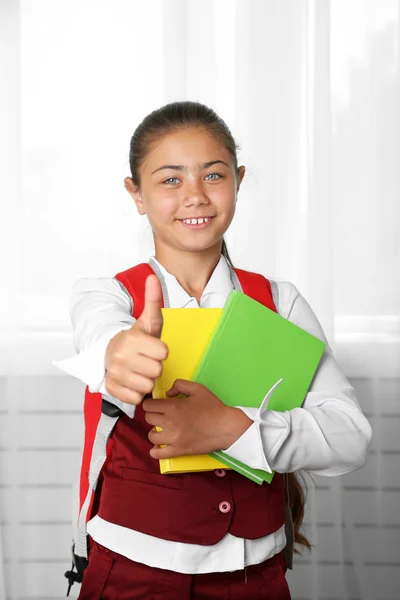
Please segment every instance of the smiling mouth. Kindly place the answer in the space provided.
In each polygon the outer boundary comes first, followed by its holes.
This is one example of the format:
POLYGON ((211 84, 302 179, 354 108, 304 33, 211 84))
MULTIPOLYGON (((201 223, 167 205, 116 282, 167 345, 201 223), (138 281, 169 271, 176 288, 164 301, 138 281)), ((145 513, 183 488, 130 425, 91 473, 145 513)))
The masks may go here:
POLYGON ((184 219, 178 219, 178 221, 182 223, 185 226, 191 229, 202 229, 206 227, 212 222, 215 217, 216 216, 210 216, 208 217, 204 217, 184 219))

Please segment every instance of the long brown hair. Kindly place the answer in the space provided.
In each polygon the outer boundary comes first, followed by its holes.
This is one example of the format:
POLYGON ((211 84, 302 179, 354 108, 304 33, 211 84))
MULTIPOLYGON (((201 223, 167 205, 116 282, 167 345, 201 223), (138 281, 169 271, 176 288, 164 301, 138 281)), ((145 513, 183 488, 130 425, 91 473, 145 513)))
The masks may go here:
MULTIPOLYGON (((238 147, 227 125, 212 109, 198 102, 183 101, 168 104, 148 114, 135 130, 130 142, 129 162, 133 181, 140 187, 140 176, 139 169, 151 149, 152 144, 165 135, 178 129, 197 128, 205 129, 216 137, 220 143, 224 145, 230 154, 234 165, 235 172, 238 173, 237 151, 238 147)), ((311 549, 311 545, 307 539, 300 531, 304 515, 305 498, 303 489, 295 473, 289 473, 286 478, 289 503, 292 514, 296 544, 311 549)), ((228 252, 225 240, 222 239, 221 252, 230 266, 234 268, 228 252)), ((295 547, 295 552, 299 553, 295 547)))

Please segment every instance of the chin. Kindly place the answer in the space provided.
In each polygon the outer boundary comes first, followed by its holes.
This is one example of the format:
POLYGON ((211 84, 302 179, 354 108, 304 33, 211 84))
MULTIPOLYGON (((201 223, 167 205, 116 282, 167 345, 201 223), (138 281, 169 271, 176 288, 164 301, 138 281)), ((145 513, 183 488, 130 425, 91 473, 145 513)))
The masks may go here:
POLYGON ((218 245, 219 241, 219 240, 213 242, 209 244, 204 244, 182 245, 181 246, 182 249, 191 252, 201 252, 212 249, 213 248, 218 245))

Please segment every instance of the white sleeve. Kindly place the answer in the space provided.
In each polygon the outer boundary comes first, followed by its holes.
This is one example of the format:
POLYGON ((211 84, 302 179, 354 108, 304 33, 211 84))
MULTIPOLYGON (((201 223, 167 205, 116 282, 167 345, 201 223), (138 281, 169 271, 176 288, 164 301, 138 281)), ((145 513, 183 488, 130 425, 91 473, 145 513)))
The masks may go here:
MULTIPOLYGON (((318 475, 335 476, 356 470, 365 464, 372 435, 371 426, 361 410, 352 387, 334 357, 331 348, 327 345, 302 407, 283 412, 265 409, 240 407, 254 422, 242 436, 231 446, 225 450, 229 455, 255 468, 260 468, 268 471, 291 472, 302 469, 318 475)), ((308 303, 293 284, 282 281, 279 285, 280 297, 280 314, 297 325, 323 341, 327 341, 320 324, 308 303)))
POLYGON ((130 329, 135 320, 132 316, 133 309, 132 298, 123 285, 116 278, 84 278, 78 280, 72 288, 70 300, 70 315, 73 328, 73 341, 77 355, 67 359, 52 362, 52 364, 69 374, 78 378, 88 385, 90 392, 99 392, 107 396, 108 400, 118 406, 127 414, 132 417, 134 413, 135 406, 123 402, 109 394, 105 388, 105 354, 109 341, 120 331, 130 329))

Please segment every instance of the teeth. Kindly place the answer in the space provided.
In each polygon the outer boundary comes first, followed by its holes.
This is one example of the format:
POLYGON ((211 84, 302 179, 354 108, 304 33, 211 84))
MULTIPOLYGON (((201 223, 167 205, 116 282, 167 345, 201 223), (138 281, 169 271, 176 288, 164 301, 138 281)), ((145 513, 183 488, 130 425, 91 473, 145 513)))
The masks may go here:
POLYGON ((209 218, 201 218, 197 219, 187 219, 183 220, 184 223, 191 224, 202 224, 203 222, 205 223, 209 221, 209 218))

